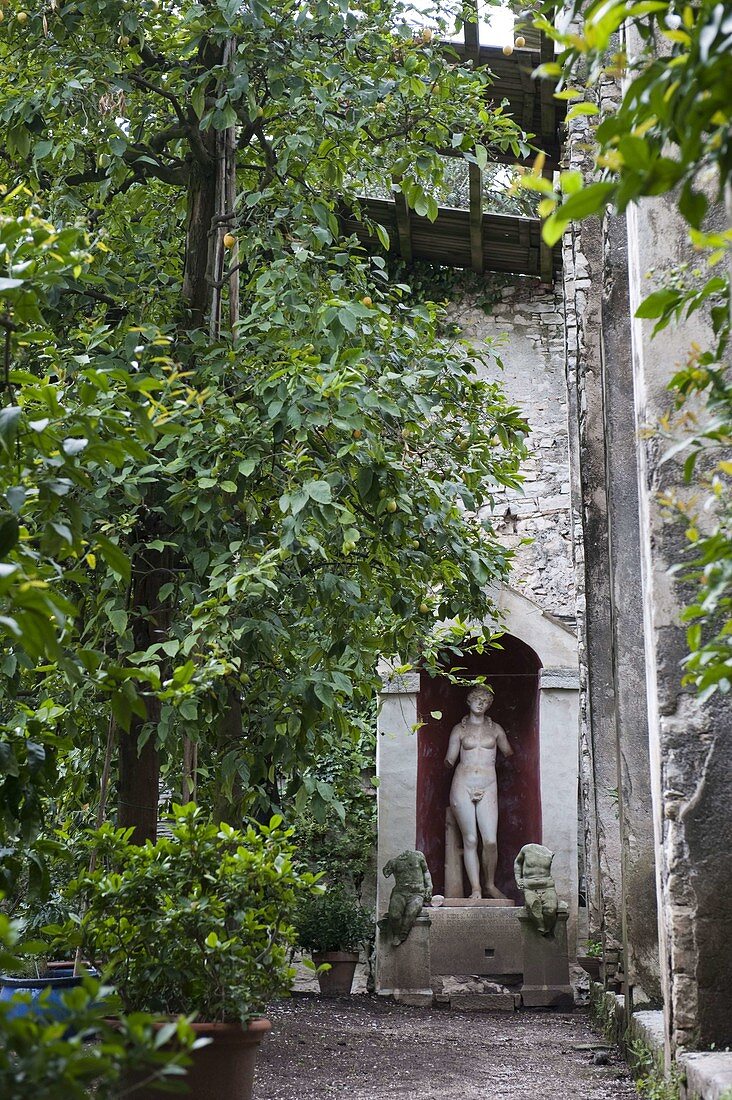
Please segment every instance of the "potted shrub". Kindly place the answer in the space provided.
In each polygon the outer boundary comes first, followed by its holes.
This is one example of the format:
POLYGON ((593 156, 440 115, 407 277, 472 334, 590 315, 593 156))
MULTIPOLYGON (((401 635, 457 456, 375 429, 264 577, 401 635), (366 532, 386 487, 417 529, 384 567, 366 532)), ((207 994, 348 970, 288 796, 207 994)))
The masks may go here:
POLYGON ((592 981, 599 981, 600 970, 600 966, 602 959, 602 945, 600 940, 596 938, 590 938, 587 943, 586 949, 584 955, 578 955, 577 960, 578 964, 589 976, 592 981))
MULTIPOLYGON (((241 830, 208 822, 196 806, 173 807, 171 835, 140 847, 129 843, 130 832, 105 825, 91 839, 98 849, 100 869, 82 874, 70 887, 70 896, 84 900, 78 938, 82 948, 117 989, 124 1010, 195 1018, 194 1031, 210 1042, 195 1051, 186 1079, 190 1097, 250 1097, 257 1047, 271 1026, 261 1015, 270 998, 289 991, 294 973, 288 962, 288 950, 296 935, 290 922, 300 895, 311 887, 314 877, 295 868, 288 832, 280 830, 281 819, 273 818, 270 826, 241 830)), ((156 1090, 135 1088, 134 1096, 142 1100, 159 1096, 156 1090)))
POLYGON ((350 993, 360 945, 365 944, 373 935, 373 917, 360 904, 354 895, 335 885, 319 895, 305 898, 298 907, 295 920, 299 945, 310 953, 318 969, 318 977, 321 993, 332 996, 350 993))

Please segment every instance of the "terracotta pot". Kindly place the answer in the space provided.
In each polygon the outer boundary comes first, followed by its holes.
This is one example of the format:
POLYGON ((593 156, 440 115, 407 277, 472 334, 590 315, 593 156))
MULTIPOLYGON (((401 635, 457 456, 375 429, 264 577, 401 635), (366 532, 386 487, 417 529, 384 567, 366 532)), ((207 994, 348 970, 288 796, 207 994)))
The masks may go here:
POLYGON ((326 963, 330 964, 331 969, 318 975, 321 994, 325 996, 336 996, 350 994, 352 983, 359 957, 357 953, 345 952, 324 952, 320 953, 313 953, 313 960, 317 966, 326 963))
MULTIPOLYGON (((271 1024, 266 1018, 251 1020, 247 1027, 236 1023, 195 1023, 191 1024, 198 1038, 206 1038, 212 1041, 191 1054, 192 1064, 187 1070, 185 1080, 188 1089, 181 1094, 192 1100, 251 1100, 256 1060, 260 1044, 270 1030, 271 1024)), ((132 1094, 135 1100, 162 1100, 166 1094, 151 1087, 136 1088, 132 1094)))
POLYGON ((577 956, 577 964, 588 974, 593 981, 599 981, 601 958, 596 956, 577 956))

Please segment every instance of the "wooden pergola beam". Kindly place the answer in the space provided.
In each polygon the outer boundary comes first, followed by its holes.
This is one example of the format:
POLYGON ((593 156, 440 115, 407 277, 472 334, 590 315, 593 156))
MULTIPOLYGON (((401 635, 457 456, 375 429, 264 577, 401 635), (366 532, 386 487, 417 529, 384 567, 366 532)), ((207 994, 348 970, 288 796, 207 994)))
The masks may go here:
POLYGON ((473 60, 474 64, 478 65, 480 54, 479 19, 478 0, 471 0, 473 1, 465 4, 465 13, 475 17, 469 21, 466 19, 463 25, 464 33, 465 49, 467 57, 473 60))
POLYGON ((481 170, 477 164, 469 163, 469 215, 471 264, 473 271, 483 275, 484 269, 482 194, 483 188, 483 180, 481 170))
POLYGON ((400 190, 396 190, 394 194, 395 208, 401 258, 408 264, 412 264, 413 254, 411 232, 411 221, 409 208, 405 196, 400 190))

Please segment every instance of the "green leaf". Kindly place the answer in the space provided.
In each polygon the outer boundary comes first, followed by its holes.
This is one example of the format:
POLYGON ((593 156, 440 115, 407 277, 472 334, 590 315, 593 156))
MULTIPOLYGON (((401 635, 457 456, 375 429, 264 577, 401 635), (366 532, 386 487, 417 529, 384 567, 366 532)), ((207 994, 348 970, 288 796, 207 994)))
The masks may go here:
POLYGON ((376 232, 379 240, 383 248, 388 251, 390 248, 390 239, 389 234, 384 226, 376 222, 376 232))
POLYGON ((679 299, 679 295, 678 291, 666 288, 654 292, 646 297, 640 304, 635 313, 636 318, 651 319, 661 316, 668 307, 677 303, 679 299))
POLYGON ((115 543, 103 536, 97 535, 97 544, 102 556, 112 570, 125 580, 129 580, 131 573, 131 567, 129 559, 119 546, 115 543))
POLYGON ((599 109, 596 104, 589 102, 578 103, 571 107, 566 116, 566 122, 570 122, 573 118, 584 116, 593 116, 599 114, 599 109))
POLYGON ((586 217, 603 212, 605 207, 610 200, 617 186, 613 183, 598 182, 588 185, 570 196, 543 225, 542 234, 547 244, 554 245, 561 237, 566 227, 570 222, 575 220, 579 221, 586 217))
POLYGON ((19 406, 11 405, 0 410, 0 443, 7 449, 9 449, 15 438, 19 418, 21 414, 21 410, 19 406))
POLYGON ((679 210, 688 223, 696 229, 700 229, 708 208, 708 201, 704 193, 694 191, 691 183, 688 179, 682 188, 678 204, 679 210))
POLYGON ((122 635, 127 632, 128 620, 127 612, 121 609, 113 609, 108 611, 108 617, 111 624, 117 634, 122 635))
POLYGON ((303 487, 304 490, 311 499, 323 504, 330 503, 332 499, 332 492, 330 484, 326 481, 320 480, 310 480, 303 487))

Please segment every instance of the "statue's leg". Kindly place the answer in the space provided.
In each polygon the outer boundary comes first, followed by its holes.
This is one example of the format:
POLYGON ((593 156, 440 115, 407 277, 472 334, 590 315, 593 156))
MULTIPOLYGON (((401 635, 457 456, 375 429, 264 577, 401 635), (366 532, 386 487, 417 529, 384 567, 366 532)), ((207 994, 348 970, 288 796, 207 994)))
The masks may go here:
POLYGON ((528 889, 524 890, 525 905, 528 910, 536 929, 543 935, 545 934, 545 928, 543 912, 543 901, 541 893, 528 889))
POLYGON ((392 892, 389 905, 389 917, 391 942, 393 946, 397 946, 402 943, 406 937, 403 932, 406 905, 407 899, 396 887, 392 892))
POLYGON ((406 939, 416 919, 420 915, 423 905, 423 900, 421 896, 412 894, 406 903, 402 923, 402 927, 407 933, 401 938, 406 939))
POLYGON ((467 791, 460 790, 456 791, 454 782, 450 802, 458 824, 462 838, 464 863, 471 890, 470 897, 474 899, 481 899, 480 874, 477 846, 478 837, 475 806, 467 791))
POLYGON ((542 912, 544 927, 545 929, 544 934, 549 936, 553 934, 557 919, 558 905, 558 899, 556 889, 549 888, 542 893, 542 912))
POLYGON ((482 840, 482 856, 484 877, 487 895, 492 898, 503 899, 507 897, 495 886, 495 876, 498 858, 497 839, 498 808, 497 793, 497 787, 493 785, 487 788, 481 800, 476 805, 476 814, 482 840))

